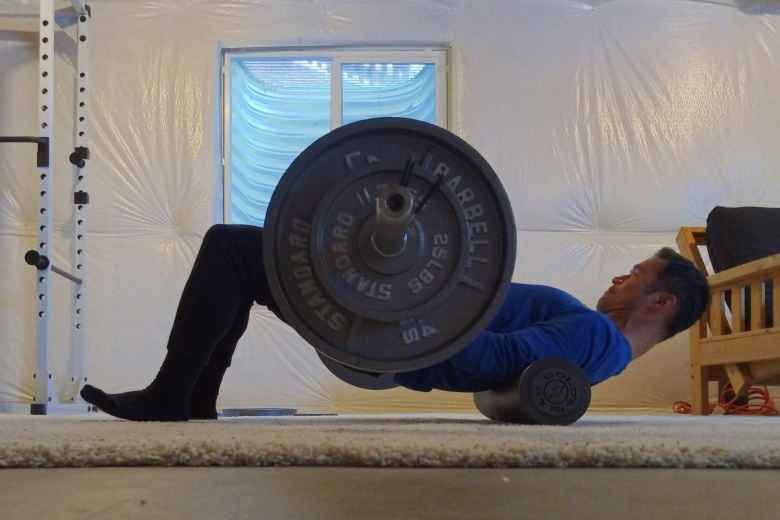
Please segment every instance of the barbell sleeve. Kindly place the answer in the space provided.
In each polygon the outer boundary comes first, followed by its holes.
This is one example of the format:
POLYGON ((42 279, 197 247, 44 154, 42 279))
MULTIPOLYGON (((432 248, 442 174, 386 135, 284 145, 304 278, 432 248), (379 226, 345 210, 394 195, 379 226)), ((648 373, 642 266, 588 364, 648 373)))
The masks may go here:
POLYGON ((392 184, 386 187, 376 199, 376 220, 371 239, 373 246, 379 254, 385 257, 394 257, 403 252, 407 238, 407 230, 414 217, 413 209, 414 205, 414 198, 410 190, 403 186, 392 184))

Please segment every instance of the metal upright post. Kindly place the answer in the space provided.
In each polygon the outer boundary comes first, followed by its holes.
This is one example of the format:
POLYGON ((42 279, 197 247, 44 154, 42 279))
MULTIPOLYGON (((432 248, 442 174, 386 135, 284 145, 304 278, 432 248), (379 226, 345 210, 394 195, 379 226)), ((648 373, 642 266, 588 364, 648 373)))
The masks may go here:
POLYGON ((83 13, 78 13, 77 36, 77 65, 76 76, 74 142, 76 149, 77 160, 73 162, 73 191, 74 197, 73 222, 73 247, 72 256, 76 275, 84 281, 80 284, 74 284, 72 291, 72 348, 73 355, 70 366, 71 402, 84 403, 79 394, 79 389, 87 380, 85 369, 85 350, 84 335, 86 295, 86 222, 88 202, 86 183, 89 165, 88 128, 88 102, 89 26, 91 11, 89 6, 84 6, 83 13))
MULTIPOLYGON (((50 246, 54 212, 52 192, 53 158, 53 145, 54 129, 53 124, 55 89, 54 19, 55 9, 54 0, 40 0, 39 25, 39 133, 42 138, 47 138, 48 155, 50 159, 47 166, 38 165, 40 196, 38 223, 38 249, 43 254, 54 253, 50 246)), ((46 414, 47 406, 56 404, 57 397, 50 365, 50 326, 49 313, 50 307, 49 290, 50 268, 36 271, 37 325, 36 369, 33 375, 35 382, 35 392, 31 406, 31 414, 46 414)))

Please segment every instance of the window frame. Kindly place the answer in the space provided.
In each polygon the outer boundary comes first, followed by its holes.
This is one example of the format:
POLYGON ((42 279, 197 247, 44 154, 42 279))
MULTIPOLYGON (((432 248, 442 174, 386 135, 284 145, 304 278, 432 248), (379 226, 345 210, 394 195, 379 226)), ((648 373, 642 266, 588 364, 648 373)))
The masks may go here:
POLYGON ((222 65, 220 69, 221 91, 221 105, 219 127, 221 134, 220 162, 222 173, 222 222, 231 223, 232 216, 230 156, 231 146, 231 83, 230 72, 233 59, 242 58, 294 58, 325 59, 330 61, 331 83, 330 131, 342 125, 343 108, 342 69, 343 64, 378 63, 431 63, 435 64, 436 125, 448 129, 448 57, 449 49, 445 46, 420 46, 396 47, 323 47, 277 48, 224 48, 221 53, 222 65))

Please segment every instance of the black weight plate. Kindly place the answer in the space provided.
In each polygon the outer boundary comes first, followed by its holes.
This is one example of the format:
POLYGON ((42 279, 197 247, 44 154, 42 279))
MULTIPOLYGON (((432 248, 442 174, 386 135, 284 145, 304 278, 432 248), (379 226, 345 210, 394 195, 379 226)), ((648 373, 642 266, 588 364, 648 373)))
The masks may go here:
POLYGON ((394 379, 394 373, 369 373, 350 368, 335 361, 329 358, 318 351, 318 354, 323 363, 329 370, 334 375, 343 381, 357 387, 370 390, 381 390, 390 389, 399 386, 394 379))
POLYGON ((287 323, 327 357, 348 366, 371 372, 402 372, 430 366, 457 353, 484 329, 503 303, 515 263, 516 232, 510 202, 494 171, 476 150, 455 135, 436 126, 405 118, 376 118, 346 125, 317 140, 295 159, 276 187, 267 212, 264 237, 264 261, 274 299, 287 323), (445 179, 409 228, 409 242, 401 258, 380 267, 367 238, 375 209, 375 198, 387 184, 400 182, 411 156, 417 163, 409 176, 409 187, 418 202, 441 175, 445 179))

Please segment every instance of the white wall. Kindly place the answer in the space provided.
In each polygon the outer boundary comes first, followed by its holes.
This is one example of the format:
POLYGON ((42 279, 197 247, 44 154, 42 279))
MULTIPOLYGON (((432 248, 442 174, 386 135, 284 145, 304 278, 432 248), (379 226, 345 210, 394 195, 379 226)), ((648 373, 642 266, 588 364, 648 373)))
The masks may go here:
MULTIPOLYGON (((451 129, 471 143, 491 162, 511 196, 520 235, 515 280, 556 285, 592 305, 611 279, 663 246, 671 246, 680 225, 701 225, 714 205, 780 205, 780 103, 776 103, 780 85, 780 9, 775 2, 704 2, 659 0, 569 1, 362 0, 262 1, 231 3, 181 1, 93 1, 91 69, 92 156, 90 173, 88 344, 89 381, 112 392, 146 385, 160 364, 178 299, 202 236, 214 218, 217 186, 217 50, 219 45, 369 44, 434 42, 451 44, 451 129)), ((221 405, 284 406, 370 410, 469 408, 470 397, 462 394, 361 391, 340 383, 321 366, 313 350, 265 309, 256 308, 223 387, 221 405)), ((24 402, 32 393, 35 335, 34 272, 21 261, 24 251, 35 246, 37 187, 33 148, 4 145, 0 157, 0 402, 24 402)), ((621 375, 595 388, 594 406, 661 407, 668 410, 674 400, 689 399, 687 337, 682 334, 638 360, 621 375)), ((3 30, 8 19, 0 18, 0 135, 35 133, 37 72, 35 35, 3 30)), ((56 220, 61 239, 53 260, 61 265, 69 263, 70 169, 65 166, 71 148, 73 44, 60 37, 56 157, 60 166, 56 220)), ((56 281, 59 344, 53 359, 60 388, 68 361, 69 287, 56 281)))

